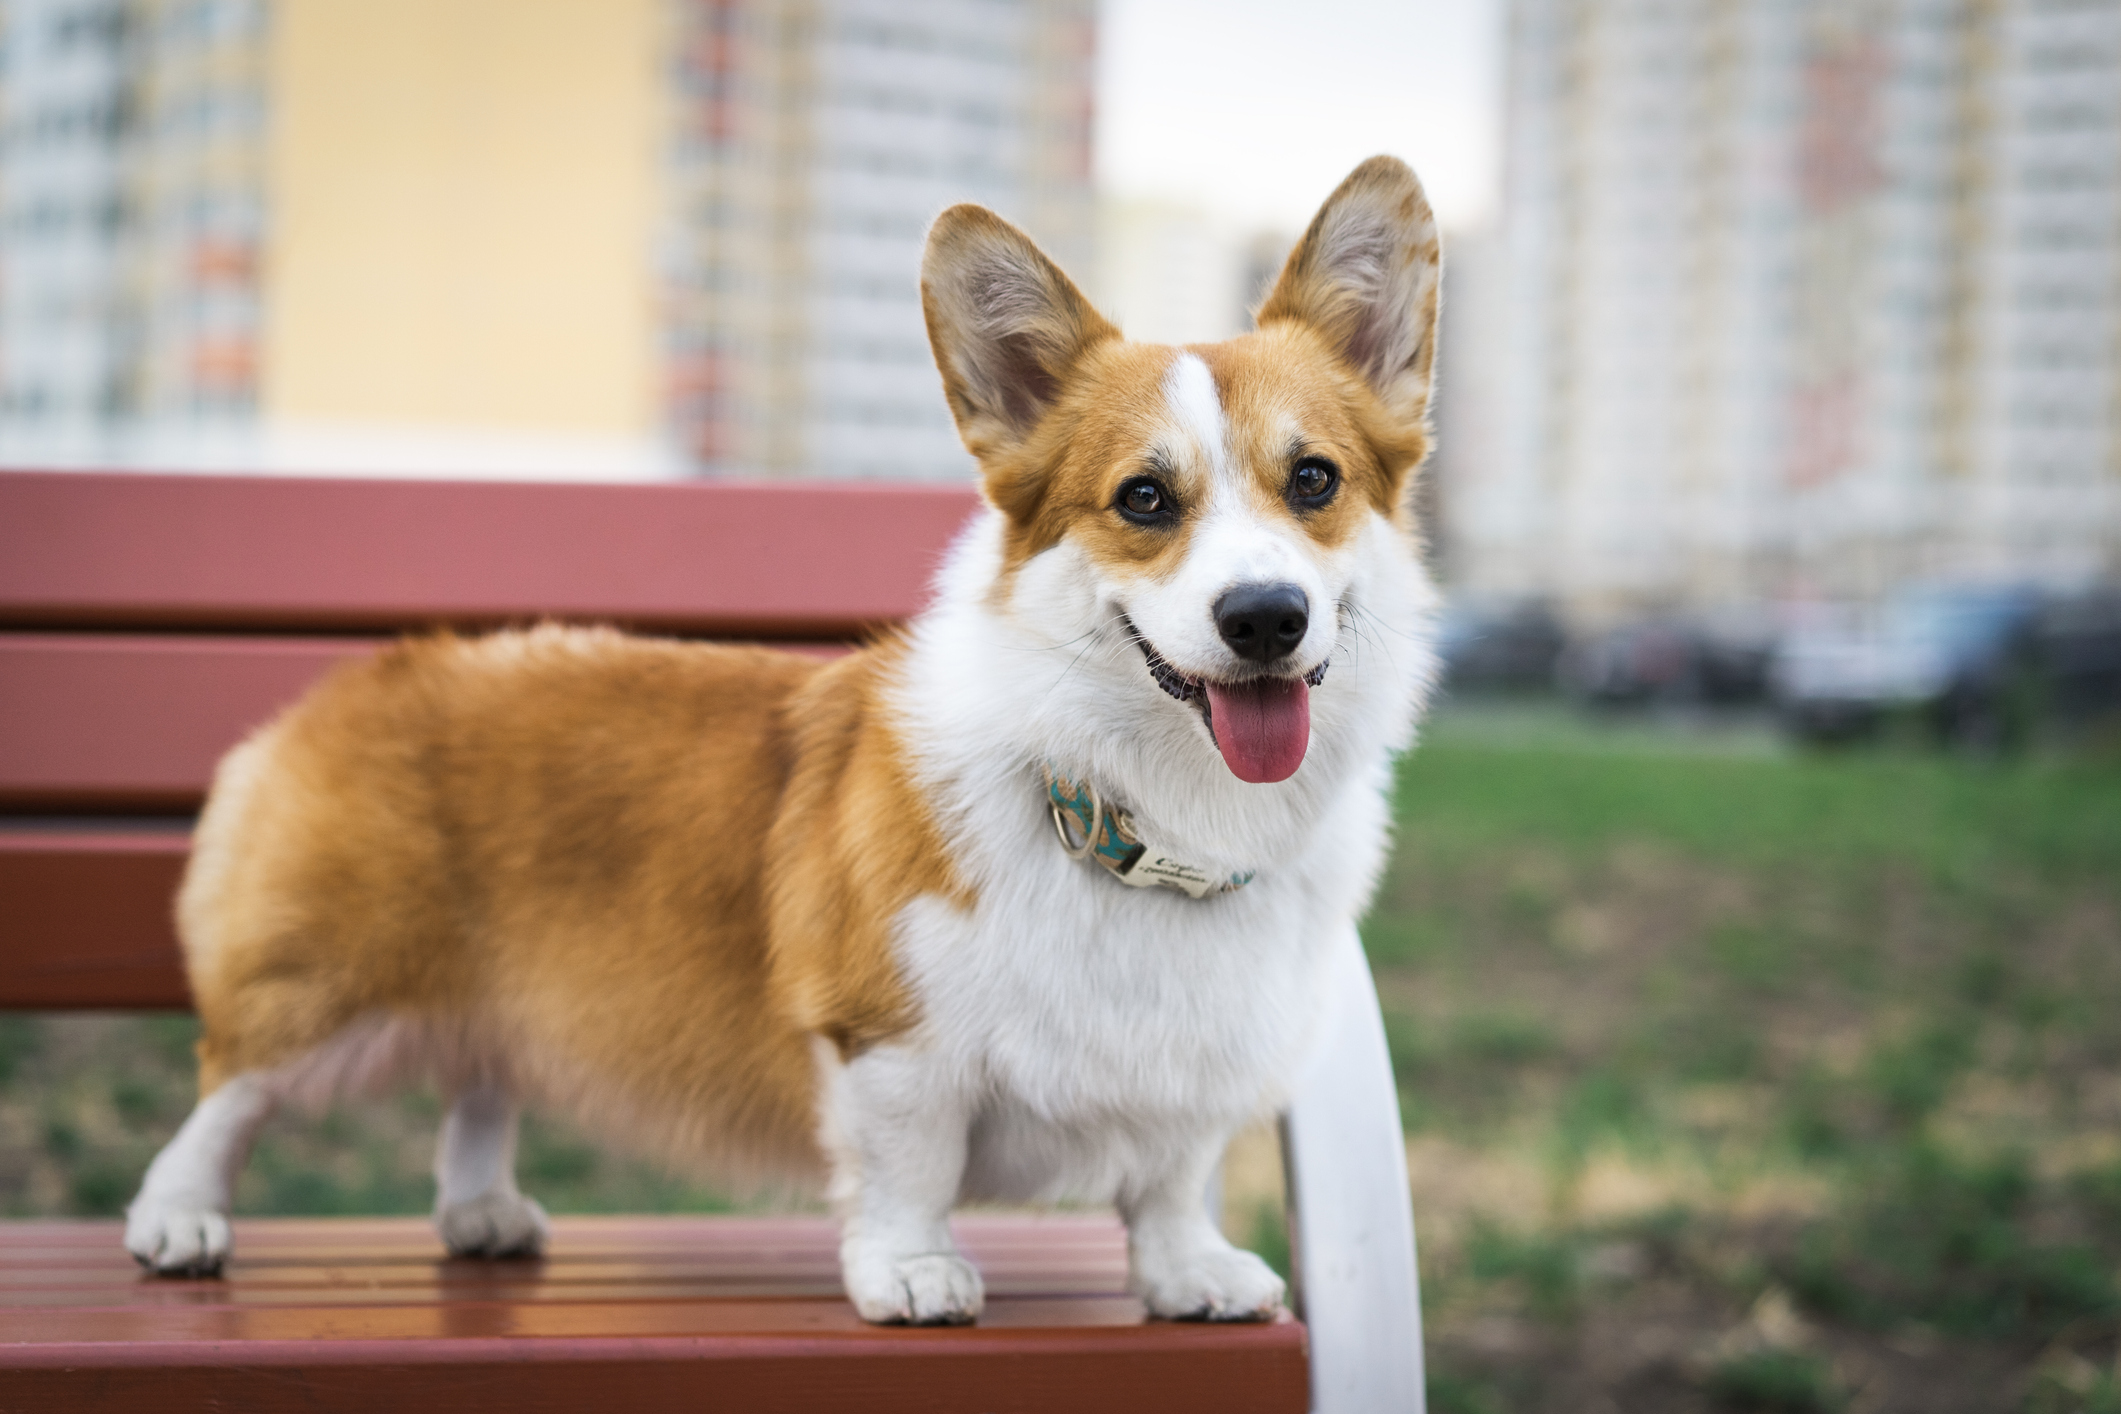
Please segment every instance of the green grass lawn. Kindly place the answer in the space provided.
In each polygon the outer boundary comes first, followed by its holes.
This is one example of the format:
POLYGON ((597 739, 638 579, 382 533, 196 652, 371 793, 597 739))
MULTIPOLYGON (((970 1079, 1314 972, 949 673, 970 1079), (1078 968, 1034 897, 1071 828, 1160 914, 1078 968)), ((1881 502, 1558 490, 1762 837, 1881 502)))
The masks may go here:
POLYGON ((2114 1367, 2121 1224, 2121 770, 2090 763, 2001 764, 1886 754, 1802 756, 1573 731, 1500 731, 1465 711, 1444 721, 1401 771, 1399 844, 1367 932, 1402 1082, 1440 1411, 1539 1409, 2121 1409, 2114 1367))
MULTIPOLYGON (((1431 1338, 1432 1406, 1437 1412, 1587 1410, 2120 1411, 2121 1207, 2121 768, 2110 762, 1989 763, 1893 753, 1792 756, 1761 736, 1594 729, 1560 717, 1463 707, 1443 717, 1400 774, 1400 838, 1367 931, 1402 1086, 1431 1338)), ((116 1213, 190 1101, 188 1017, 0 1017, 0 1209, 13 1213, 116 1213)), ((436 1102, 420 1095, 272 1127, 242 1184, 248 1212, 424 1212, 436 1102)), ((712 1209, 720 1196, 599 1148, 562 1124, 535 1120, 524 1135, 524 1185, 556 1211, 712 1209)), ((1270 1250, 1284 1241, 1271 1219, 1256 1234, 1270 1250)))

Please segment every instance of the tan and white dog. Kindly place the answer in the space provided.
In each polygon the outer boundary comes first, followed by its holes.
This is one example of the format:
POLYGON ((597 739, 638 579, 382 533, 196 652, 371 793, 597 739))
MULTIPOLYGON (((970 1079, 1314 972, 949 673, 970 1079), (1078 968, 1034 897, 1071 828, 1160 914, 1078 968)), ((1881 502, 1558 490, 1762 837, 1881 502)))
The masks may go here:
POLYGON ((200 825, 177 913, 202 1027, 199 1106, 152 1165, 127 1217, 126 1246, 156 1271, 211 1273, 228 1254, 231 1191, 258 1128, 279 1100, 425 1077, 452 1097, 437 1147, 437 1226, 452 1252, 500 1257, 538 1252, 547 1221, 512 1177, 518 1100, 565 1104, 736 1172, 823 1173, 842 1216, 844 1285, 861 1315, 876 1322, 968 1322, 982 1309, 980 1274, 954 1250, 947 1219, 959 1200, 1110 1199, 1128 1224, 1134 1285, 1153 1313, 1177 1318, 1258 1319, 1279 1308, 1284 1285, 1262 1260, 1227 1243, 1205 1210, 1204 1186, 1233 1131, 1278 1104, 1319 1029, 1326 948, 1365 908, 1385 849, 1392 756, 1407 743, 1434 667, 1407 483, 1426 454, 1440 267, 1433 215, 1406 165, 1380 157, 1360 166, 1321 209, 1246 336, 1187 349, 1126 342, 1022 233, 982 208, 957 206, 934 224, 921 273, 927 324, 954 417, 982 469, 986 502, 940 573, 934 605, 900 634, 833 661, 560 627, 470 639, 424 637, 338 672, 224 759, 200 825))

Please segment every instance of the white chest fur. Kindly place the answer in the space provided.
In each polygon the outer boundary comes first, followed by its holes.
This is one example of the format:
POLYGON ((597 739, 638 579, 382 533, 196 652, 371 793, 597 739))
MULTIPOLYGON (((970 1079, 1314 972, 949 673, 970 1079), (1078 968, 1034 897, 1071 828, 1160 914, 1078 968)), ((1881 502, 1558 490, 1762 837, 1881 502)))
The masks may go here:
MULTIPOLYGON (((1109 1197, 1144 1147, 1193 1142, 1201 1132, 1231 1129, 1280 1098, 1279 1087, 1310 1041, 1319 1003, 1323 949, 1365 881, 1334 860, 1330 847, 1273 863, 1244 891, 1197 901, 1171 891, 1128 890, 1091 862, 1068 859, 1053 842, 1032 781, 1014 793, 1019 820, 990 837, 1017 852, 1015 867, 990 875, 975 908, 962 912, 932 898, 912 905, 900 919, 901 955, 926 1020, 914 1044, 955 1084, 970 1087, 972 1130, 965 1187, 969 1196, 1109 1197)), ((1339 827, 1341 862, 1375 851, 1379 822, 1357 797, 1339 827)))
MULTIPOLYGON (((941 603, 920 622, 896 709, 955 866, 977 895, 969 910, 932 897, 914 902, 896 922, 900 959, 924 1019, 915 1034, 877 1058, 860 1087, 963 1112, 969 1127, 963 1190, 967 1197, 1111 1197, 1147 1159, 1229 1129, 1274 1105, 1311 1039, 1320 1003, 1324 947, 1365 905, 1386 844, 1391 754, 1404 743, 1431 661, 1414 637, 1381 640, 1351 616, 1328 678, 1315 694, 1313 747, 1297 777, 1274 787, 1236 782, 1215 752, 1195 711, 1157 692, 1133 643, 1100 628, 1111 616, 1064 546, 1022 570, 1016 600, 1039 606, 1031 621, 990 602, 997 534, 991 521, 967 532, 941 582, 941 603), (1256 871, 1247 888, 1207 899, 1124 887, 1092 862, 1069 859, 1056 843, 1044 805, 1041 760, 1081 773, 1126 805, 1162 846, 1212 871, 1256 871)), ((1427 607, 1427 584, 1383 525, 1359 590, 1383 622, 1404 623, 1427 607)))

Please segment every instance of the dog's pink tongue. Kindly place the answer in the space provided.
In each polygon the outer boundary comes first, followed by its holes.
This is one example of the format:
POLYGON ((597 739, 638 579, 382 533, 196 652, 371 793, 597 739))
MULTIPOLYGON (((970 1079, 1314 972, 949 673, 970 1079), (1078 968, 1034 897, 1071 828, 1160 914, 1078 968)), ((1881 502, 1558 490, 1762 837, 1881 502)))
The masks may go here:
POLYGON ((1309 686, 1301 679, 1266 678, 1231 686, 1207 683, 1215 740, 1230 770, 1240 779, 1252 783, 1277 783, 1293 775, 1305 758, 1309 734, 1309 686))

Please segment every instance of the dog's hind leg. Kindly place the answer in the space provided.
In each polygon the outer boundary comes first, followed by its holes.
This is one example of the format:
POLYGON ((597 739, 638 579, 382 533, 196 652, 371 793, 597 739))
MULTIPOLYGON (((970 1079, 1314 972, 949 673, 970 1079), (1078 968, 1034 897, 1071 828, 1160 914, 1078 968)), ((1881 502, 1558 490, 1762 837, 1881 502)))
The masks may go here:
POLYGON ((511 1095, 499 1084, 487 1080, 458 1091, 440 1129, 435 1167, 437 1186, 435 1225, 452 1256, 528 1259, 542 1254, 550 1226, 541 1206, 518 1191, 514 1171, 519 1111, 511 1095))
POLYGON ((260 1074, 250 1073, 233 1076, 203 1097, 179 1130, 151 1163, 140 1192, 127 1211, 125 1246, 141 1264, 163 1274, 202 1276, 218 1273, 231 1248, 228 1219, 235 1183, 258 1131, 274 1107, 274 1095, 260 1074))

